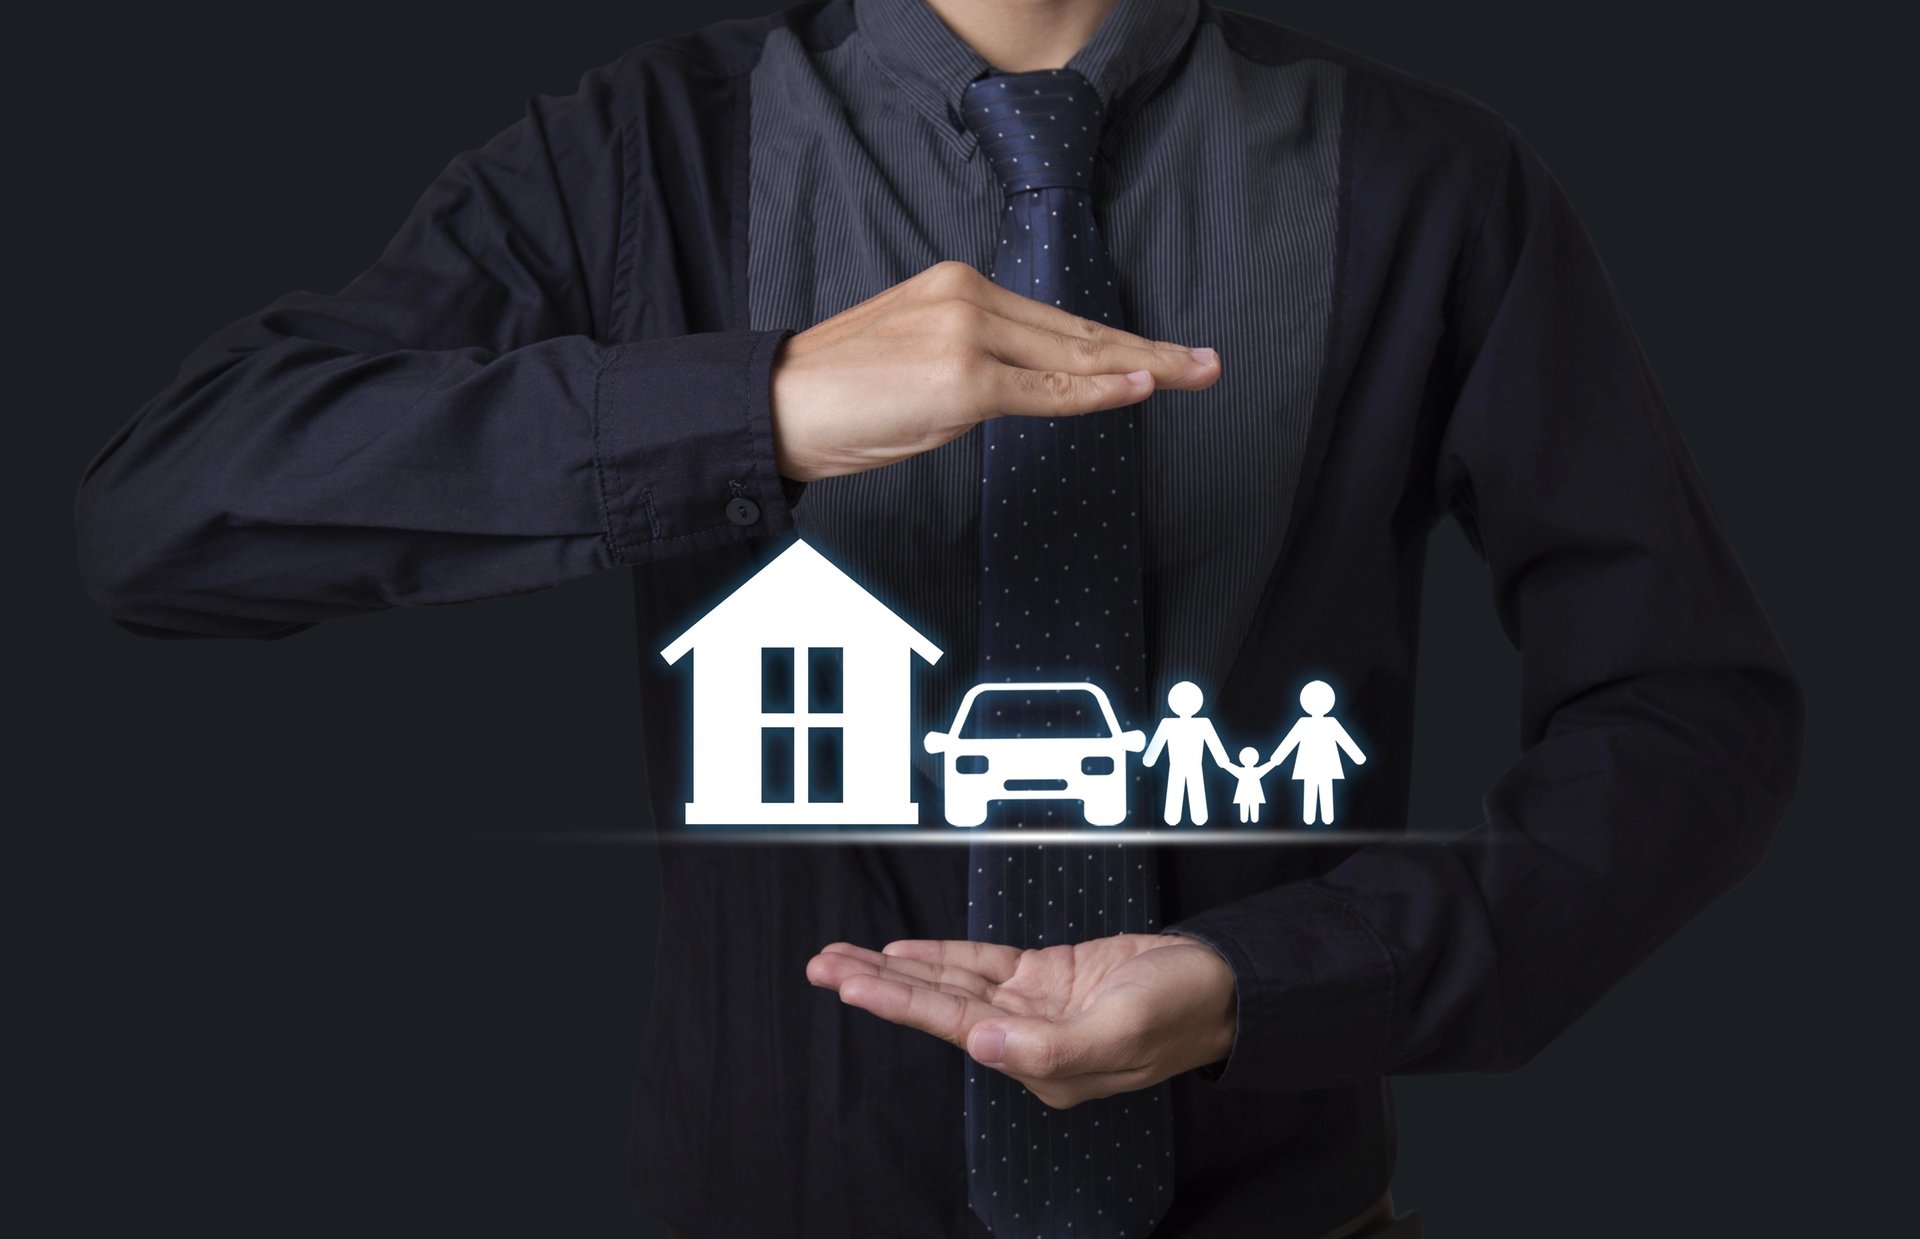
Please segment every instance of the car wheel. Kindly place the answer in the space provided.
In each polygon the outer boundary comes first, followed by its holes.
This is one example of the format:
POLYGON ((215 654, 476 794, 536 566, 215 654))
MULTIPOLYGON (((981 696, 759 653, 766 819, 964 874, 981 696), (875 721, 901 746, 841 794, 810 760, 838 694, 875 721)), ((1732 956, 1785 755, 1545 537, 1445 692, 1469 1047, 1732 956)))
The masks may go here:
POLYGON ((1094 826, 1113 826, 1122 824, 1126 820, 1127 808, 1124 789, 1120 794, 1087 799, 1083 803, 1084 816, 1087 823, 1094 826))

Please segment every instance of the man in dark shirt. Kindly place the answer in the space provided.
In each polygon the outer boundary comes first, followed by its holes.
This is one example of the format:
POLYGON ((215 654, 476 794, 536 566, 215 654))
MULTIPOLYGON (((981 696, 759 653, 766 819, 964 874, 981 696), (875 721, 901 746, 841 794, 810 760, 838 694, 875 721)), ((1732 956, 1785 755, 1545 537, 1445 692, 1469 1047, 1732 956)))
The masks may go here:
MULTIPOLYGON (((1514 130, 1482 104, 1284 27, 1195 0, 1086 0, 1040 8, 999 0, 830 0, 642 45, 446 169, 378 261, 338 295, 293 294, 211 337, 87 468, 75 512, 87 587, 115 622, 149 636, 284 638, 332 618, 517 594, 621 567, 635 585, 650 817, 675 824, 685 795, 684 680, 658 651, 798 531, 940 642, 947 655, 918 681, 915 726, 933 731, 978 672, 982 419, 1137 407, 1149 686, 1199 682, 1221 736, 1267 735, 1311 672, 1340 684, 1339 714, 1367 751, 1365 790, 1340 804, 1340 846, 1158 847, 1162 932, 1093 936, 1075 950, 1091 972, 1132 961, 1147 1017, 1126 1025, 1037 1019, 1057 986, 1041 973, 1020 1005, 965 1001, 1005 977, 1011 961, 967 940, 965 847, 750 844, 666 846, 660 964, 634 1117, 635 1178, 644 1204, 690 1235, 980 1235, 967 1195, 960 1070, 971 1056, 1059 1105, 1172 1080, 1175 1190, 1157 1234, 1319 1236, 1381 1221, 1394 1158, 1387 1075, 1519 1066, 1758 860, 1794 786, 1800 747, 1800 690, 1732 555, 1599 259, 1558 183, 1514 130), (959 111, 981 73, 1058 67, 1084 75, 1106 110, 1094 191, 1128 330, 1112 330, 989 283, 1003 194, 959 111), (1523 656, 1522 755, 1486 794, 1484 823, 1443 843, 1382 840, 1405 832, 1420 575, 1429 530, 1451 514, 1486 558, 1500 620, 1523 656)), ((919 755, 915 799, 937 828, 938 769, 919 755)))

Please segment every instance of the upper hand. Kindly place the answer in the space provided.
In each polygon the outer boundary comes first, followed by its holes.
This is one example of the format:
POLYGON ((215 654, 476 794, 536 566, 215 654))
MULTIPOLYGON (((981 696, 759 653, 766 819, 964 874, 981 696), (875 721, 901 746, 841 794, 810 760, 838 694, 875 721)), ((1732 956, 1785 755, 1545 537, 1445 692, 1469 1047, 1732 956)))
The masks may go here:
POLYGON ((1233 1045, 1236 1017, 1235 984, 1231 969, 1214 949, 1195 939, 1176 934, 1122 934, 1072 945, 1022 951, 1009 946, 967 941, 902 940, 878 952, 845 943, 830 944, 808 962, 807 975, 812 984, 836 990, 843 1002, 947 1040, 981 1063, 1014 1077, 1048 1105, 1064 1109, 1085 1100, 1145 1088, 1181 1072, 1225 1059, 1233 1045))
POLYGON ((1136 403, 1161 387, 1193 391, 1211 385, 1221 374, 1217 355, 1201 361, 1186 346, 1152 341, 1001 288, 964 262, 945 261, 784 341, 774 360, 771 396, 776 453, 781 474, 800 482, 873 469, 944 444, 980 422, 1003 414, 1067 416, 1136 403))

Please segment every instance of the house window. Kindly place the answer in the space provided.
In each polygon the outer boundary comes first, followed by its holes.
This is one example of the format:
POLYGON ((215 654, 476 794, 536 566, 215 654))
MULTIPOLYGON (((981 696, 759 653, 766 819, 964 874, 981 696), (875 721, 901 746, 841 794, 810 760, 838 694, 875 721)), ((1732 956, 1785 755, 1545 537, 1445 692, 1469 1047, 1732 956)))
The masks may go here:
POLYGON ((761 651, 761 803, 844 803, 844 650, 840 647, 768 647, 761 651))
POLYGON ((808 801, 815 803, 842 803, 844 799, 843 776, 844 768, 843 731, 841 727, 815 727, 807 728, 808 746, 808 801))
POLYGON ((816 647, 808 649, 808 710, 812 713, 840 713, 843 709, 843 691, 842 674, 843 652, 840 647, 816 647))
POLYGON ((761 710, 763 714, 775 714, 792 713, 794 706, 795 649, 790 648, 763 648, 762 653, 761 681, 762 701, 761 710))
POLYGON ((794 768, 794 728, 768 726, 761 729, 762 804, 791 803, 795 801, 794 768))

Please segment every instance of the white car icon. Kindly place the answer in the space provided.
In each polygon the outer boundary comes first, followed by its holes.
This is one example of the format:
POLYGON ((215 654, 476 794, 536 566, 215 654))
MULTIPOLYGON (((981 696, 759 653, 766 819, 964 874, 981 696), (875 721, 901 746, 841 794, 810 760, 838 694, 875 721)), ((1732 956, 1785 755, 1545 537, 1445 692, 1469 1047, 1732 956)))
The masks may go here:
POLYGON ((928 732, 924 741, 927 752, 945 755, 945 818, 952 827, 975 827, 985 822, 990 802, 998 800, 1078 799, 1087 824, 1107 827, 1125 822, 1128 805, 1128 755, 1145 749, 1144 732, 1120 729, 1107 695, 1093 683, 984 683, 967 691, 950 732, 928 732))

